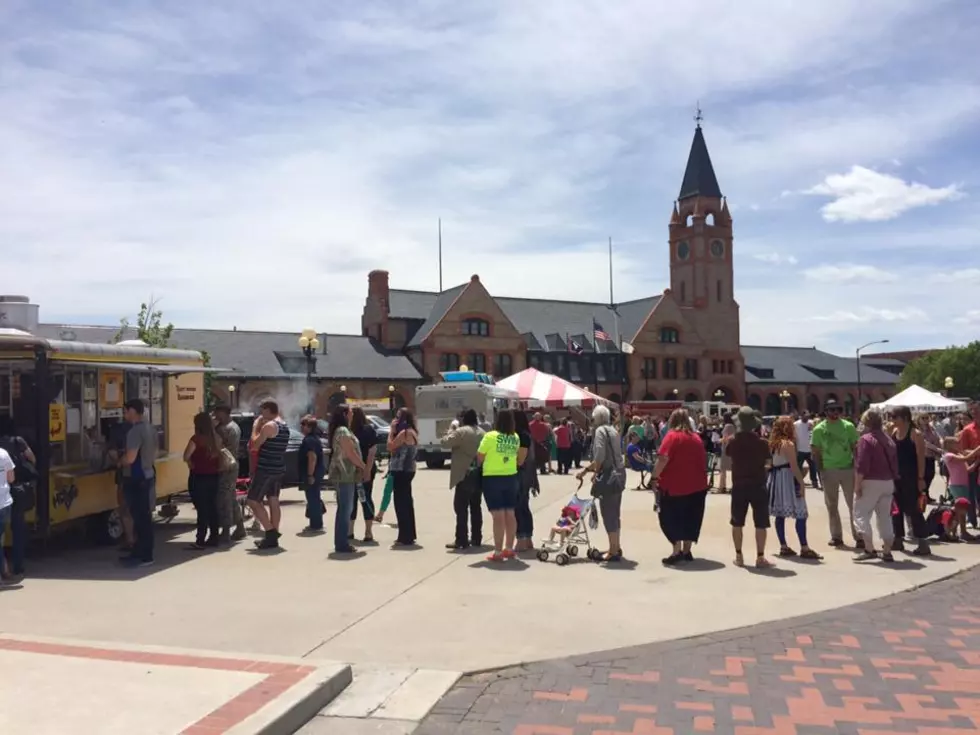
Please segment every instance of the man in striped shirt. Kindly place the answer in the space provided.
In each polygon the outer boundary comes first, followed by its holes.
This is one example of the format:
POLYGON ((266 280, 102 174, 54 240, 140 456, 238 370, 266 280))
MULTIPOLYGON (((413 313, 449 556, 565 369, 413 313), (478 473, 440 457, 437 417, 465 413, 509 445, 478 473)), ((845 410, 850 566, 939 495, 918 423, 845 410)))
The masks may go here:
POLYGON ((249 489, 247 501, 264 532, 264 537, 254 543, 260 549, 278 548, 279 530, 281 515, 279 496, 285 471, 285 455, 288 445, 290 432, 288 427, 279 414, 278 404, 272 400, 268 400, 259 405, 262 425, 254 436, 252 451, 256 453, 256 464, 254 476, 249 489), (268 512, 263 502, 268 501, 268 512))

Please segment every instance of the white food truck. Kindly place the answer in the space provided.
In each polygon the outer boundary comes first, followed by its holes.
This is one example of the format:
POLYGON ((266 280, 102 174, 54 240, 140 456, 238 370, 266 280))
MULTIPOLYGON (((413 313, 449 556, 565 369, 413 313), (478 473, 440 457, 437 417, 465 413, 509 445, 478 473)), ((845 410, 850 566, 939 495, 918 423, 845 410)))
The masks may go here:
POLYGON ((416 387, 415 411, 419 434, 418 460, 424 461, 429 469, 441 468, 449 460, 451 452, 441 445, 441 439, 450 429, 452 422, 465 410, 472 409, 481 414, 492 424, 499 409, 522 409, 521 403, 516 392, 497 386, 489 375, 467 371, 440 372, 442 382, 416 387))

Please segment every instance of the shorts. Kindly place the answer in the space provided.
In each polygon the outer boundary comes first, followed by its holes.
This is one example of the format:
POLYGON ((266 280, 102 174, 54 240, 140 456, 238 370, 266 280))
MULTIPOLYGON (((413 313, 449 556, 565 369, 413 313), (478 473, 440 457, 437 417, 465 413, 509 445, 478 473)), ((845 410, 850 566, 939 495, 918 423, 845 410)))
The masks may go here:
POLYGON ((488 510, 492 511, 512 510, 516 508, 519 492, 519 482, 517 474, 505 476, 482 476, 482 489, 488 510))
POLYGON ((261 502, 268 498, 279 498, 284 474, 274 474, 257 470, 251 482, 247 496, 248 500, 256 502, 261 502))
POLYGON ((948 490, 951 497, 957 501, 963 500, 965 504, 969 504, 969 487, 966 485, 956 485, 950 484, 948 490))
POLYGON ((621 508, 623 492, 606 493, 598 499, 598 503, 601 516, 606 533, 616 533, 620 531, 621 525, 621 508))
POLYGON ((731 526, 738 528, 744 527, 749 508, 751 507, 754 529, 766 529, 770 528, 769 507, 769 496, 767 486, 763 485, 733 485, 731 493, 731 526))

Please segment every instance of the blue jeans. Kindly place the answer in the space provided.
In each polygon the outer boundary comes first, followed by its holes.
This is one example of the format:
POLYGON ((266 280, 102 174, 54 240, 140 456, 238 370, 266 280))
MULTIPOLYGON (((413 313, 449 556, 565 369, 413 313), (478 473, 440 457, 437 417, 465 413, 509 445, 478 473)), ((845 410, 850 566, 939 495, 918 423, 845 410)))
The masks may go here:
POLYGON ((315 530, 323 530, 323 519, 324 507, 320 491, 321 481, 315 478, 312 485, 305 481, 301 482, 301 486, 306 498, 306 516, 309 521, 309 528, 315 530))
POLYGON ((336 491, 337 507, 334 526, 335 546, 335 551, 339 552, 346 551, 350 546, 349 538, 350 532, 350 518, 354 505, 356 494, 356 483, 338 483, 336 491))
POLYGON ((155 492, 155 478, 141 479, 125 477, 123 487, 126 502, 133 520, 134 540, 132 556, 142 561, 153 561, 154 535, 152 515, 153 509, 150 502, 151 493, 155 492))

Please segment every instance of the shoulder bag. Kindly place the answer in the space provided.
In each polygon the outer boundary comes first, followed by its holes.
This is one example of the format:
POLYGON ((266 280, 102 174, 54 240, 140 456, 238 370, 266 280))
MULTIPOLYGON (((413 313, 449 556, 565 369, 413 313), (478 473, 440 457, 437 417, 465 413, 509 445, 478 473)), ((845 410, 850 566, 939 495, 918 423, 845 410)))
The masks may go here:
MULTIPOLYGON (((623 492, 626 484, 626 474, 624 468, 617 468, 615 460, 615 446, 617 438, 614 431, 611 436, 607 436, 607 444, 606 455, 603 459, 603 463, 594 475, 591 491, 592 497, 599 498, 623 492)), ((606 426, 599 429, 608 435, 612 431, 610 427, 606 426)))

